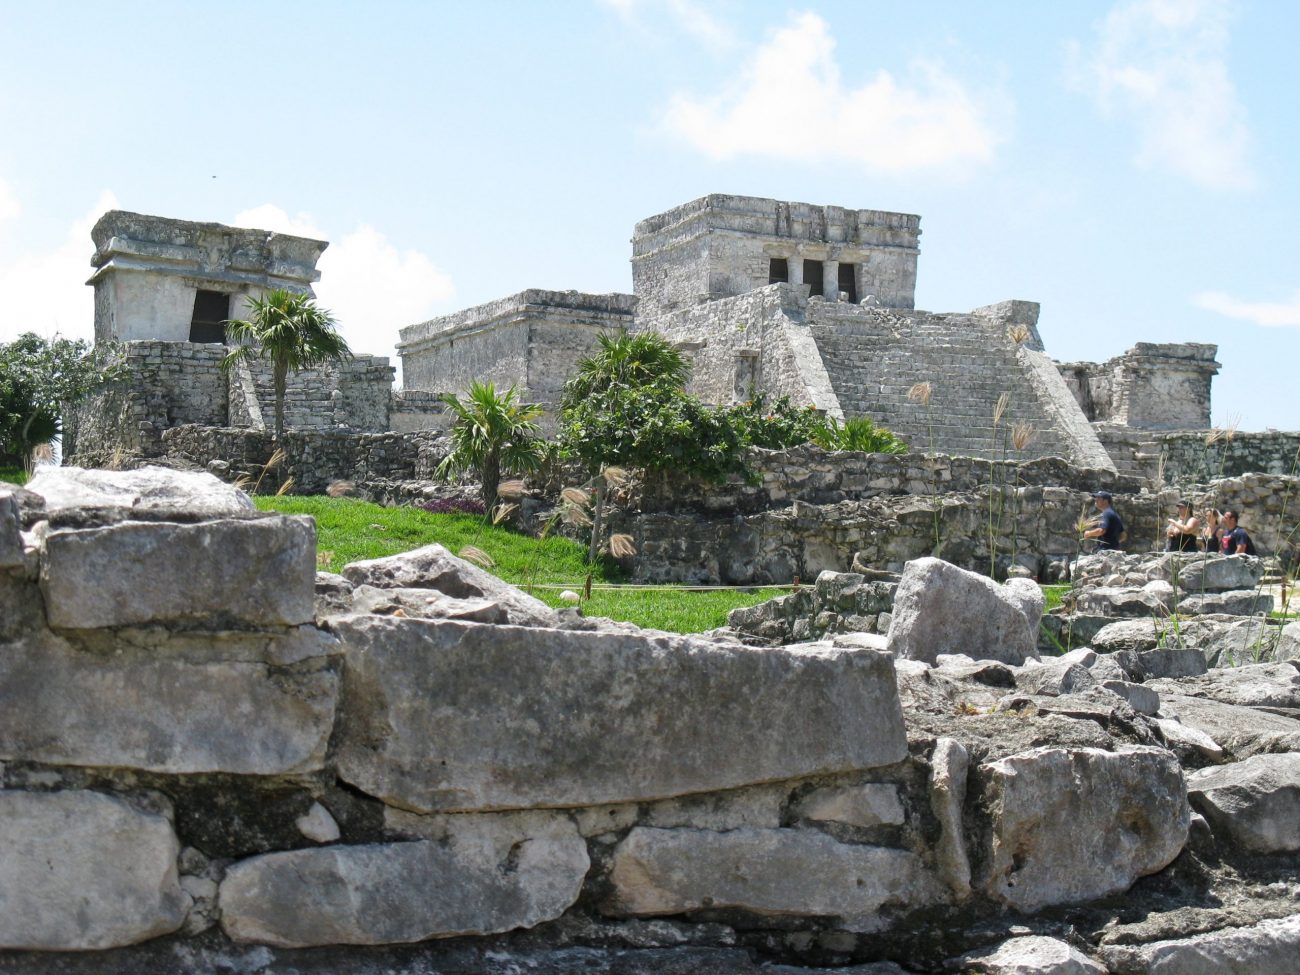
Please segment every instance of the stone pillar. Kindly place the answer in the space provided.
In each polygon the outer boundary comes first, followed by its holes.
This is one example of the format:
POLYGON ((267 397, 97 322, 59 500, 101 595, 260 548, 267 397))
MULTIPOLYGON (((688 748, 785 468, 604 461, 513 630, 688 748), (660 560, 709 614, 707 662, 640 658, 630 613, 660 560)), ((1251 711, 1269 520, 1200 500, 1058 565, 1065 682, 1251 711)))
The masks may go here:
POLYGON ((823 298, 828 301, 839 301, 840 290, 838 277, 839 271, 839 261, 827 259, 823 264, 823 298))
POLYGON ((797 252, 788 256, 787 255, 788 283, 792 285, 801 285, 804 283, 803 276, 803 257, 797 252))
POLYGON ((875 295, 873 278, 868 270, 868 263, 866 258, 861 258, 855 266, 855 276, 858 302, 863 303, 870 295, 877 300, 869 304, 879 304, 879 298, 875 295))

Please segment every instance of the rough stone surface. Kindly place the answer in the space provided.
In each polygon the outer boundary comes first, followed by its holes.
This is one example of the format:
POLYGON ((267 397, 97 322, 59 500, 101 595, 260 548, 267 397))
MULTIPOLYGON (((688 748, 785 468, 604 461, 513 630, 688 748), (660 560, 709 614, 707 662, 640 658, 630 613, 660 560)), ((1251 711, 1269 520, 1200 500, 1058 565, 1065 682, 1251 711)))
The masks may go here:
POLYGON ((1037 657, 1037 630, 1044 603, 1040 587, 1026 579, 1011 579, 1002 587, 986 578, 932 557, 908 562, 897 592, 889 635, 890 650, 898 657, 934 662, 939 653, 961 653, 977 659, 992 659, 1014 664, 1037 657))
POLYGON ((1268 707, 1300 711, 1300 668, 1289 662, 1270 664, 1257 664, 1238 667, 1217 669, 1190 679, 1152 682, 1152 687, 1158 690, 1162 688, 1183 696, 1203 697, 1223 703, 1249 707, 1268 707))
POLYGON ((1300 751, 1300 720, 1256 709, 1203 698, 1184 696, 1162 690, 1161 718, 1177 718, 1183 726, 1197 730, 1212 739, 1228 756, 1240 760, 1255 754, 1300 751))
POLYGON ((435 590, 453 598, 484 600, 497 603, 506 614, 507 620, 512 625, 551 627, 558 625, 559 616, 545 604, 470 563, 453 555, 441 545, 432 544, 415 550, 386 558, 356 562, 344 567, 342 575, 355 586, 371 586, 383 589, 416 589, 435 590))
POLYGON ((34 793, 0 790, 0 948, 55 950, 92 950, 130 944, 177 930, 184 919, 188 902, 179 885, 176 862, 180 846, 166 817, 140 811, 112 796, 80 790, 50 793, 34 793))
POLYGON ((1188 594, 1225 592, 1256 589, 1264 572, 1264 562, 1257 557, 1242 555, 1223 557, 1195 558, 1182 566, 1179 578, 1179 586, 1183 592, 1188 594))
POLYGON ((932 767, 930 789, 931 809, 942 827, 936 853, 941 872, 956 897, 963 898, 970 894, 971 869, 966 846, 962 815, 962 810, 966 796, 969 761, 968 750, 959 742, 950 738, 941 738, 936 744, 931 760, 932 767))
POLYGON ((489 599, 460 599, 429 589, 381 589, 362 584, 353 591, 350 607, 344 612, 403 616, 426 619, 446 619, 486 623, 509 623, 508 612, 500 603, 489 599))
POLYGON ((1211 822, 1217 836, 1228 838, 1235 845, 1254 852, 1275 852, 1300 850, 1300 753, 1258 755, 1226 766, 1190 772, 1187 781, 1189 800, 1211 822))
POLYGON ((419 811, 584 805, 639 800, 730 788, 745 784, 888 765, 905 757, 905 736, 891 659, 875 651, 820 648, 763 651, 659 634, 594 633, 357 616, 336 620, 335 629, 347 647, 343 702, 336 742, 340 775, 358 787, 393 804, 419 811))
POLYGON ((307 812, 295 820, 295 825, 301 834, 307 838, 319 843, 331 843, 337 841, 340 837, 340 830, 336 821, 325 806, 315 801, 307 812))
POLYGON ((1065 942, 1054 938, 1041 936, 1025 936, 1011 939, 989 950, 970 953, 958 960, 959 972, 978 972, 982 975, 1107 975, 1106 968, 1065 942))
POLYGON ((1081 591, 1076 598, 1077 611, 1085 614, 1120 618, 1135 617, 1148 618, 1168 611, 1168 605, 1158 595, 1144 588, 1126 587, 1098 587, 1081 591))
POLYGON ((1272 595, 1252 590, 1245 590, 1185 596, 1178 604, 1178 612, 1186 614, 1221 614, 1239 616, 1265 615, 1273 611, 1274 601, 1272 595))
POLYGON ((827 787, 817 789, 802 798, 795 809, 797 813, 808 820, 824 822, 837 822, 860 827, 869 827, 883 825, 901 825, 905 820, 905 812, 899 798, 897 785, 885 783, 869 783, 861 786, 839 788, 827 787))
POLYGON ((1039 748, 980 767, 992 813, 990 858, 981 885, 989 895, 1025 912, 1052 904, 1078 902, 1125 890, 1139 877, 1162 869, 1181 851, 1187 837, 1190 815, 1182 773, 1172 754, 1162 749, 1136 746, 1113 752, 1090 749, 1039 748))
POLYGON ((882 926, 878 915, 883 907, 918 908, 937 900, 936 891, 915 854, 905 850, 845 844, 813 831, 740 829, 722 833, 703 830, 636 828, 615 849, 611 874, 613 892, 607 909, 619 915, 669 915, 707 908, 734 908, 759 914, 833 916, 850 919, 849 924, 867 930, 882 926))
POLYGON ((1113 971, 1125 975, 1294 975, 1300 952, 1300 914, 1284 918, 1265 920, 1255 925, 1222 929, 1179 939, 1168 940, 1137 946, 1104 949, 1104 956, 1113 971))
POLYGON ((334 718, 338 681, 321 656, 305 660, 287 671, 279 670, 305 654, 335 653, 338 644, 314 630, 285 637, 254 634, 169 635, 160 631, 124 632, 101 647, 80 648, 50 633, 39 631, 0 652, 0 758, 66 765, 133 768, 172 773, 223 772, 270 775, 321 769, 334 718))
POLYGON ((568 820, 557 819, 544 832, 523 836, 483 829, 471 821, 445 845, 426 841, 317 848, 269 854, 243 861, 231 867, 219 889, 223 928, 232 939, 286 947, 338 944, 380 944, 418 941, 433 937, 491 933, 532 926, 559 916, 576 900, 590 863, 584 842, 568 820))
POLYGON ((53 531, 46 537, 40 577, 50 625, 57 628, 84 629, 158 622, 235 623, 268 626, 289 626, 312 622, 315 566, 315 528, 311 518, 296 516, 273 516, 243 520, 226 519, 193 524, 126 522, 99 528, 53 531))
POLYGON ((24 566, 24 548, 20 532, 22 527, 18 503, 13 496, 14 490, 7 485, 0 488, 0 570, 24 566))
POLYGON ((1149 716, 1157 714, 1159 710, 1160 700, 1157 691, 1142 684, 1123 680, 1103 680, 1101 686, 1123 698, 1137 713, 1149 716))
POLYGON ((74 509, 85 512, 117 513, 132 511, 143 514, 152 511, 170 512, 185 511, 194 517, 215 518, 252 512, 256 509, 248 495, 211 474, 158 467, 119 471, 65 467, 45 467, 25 487, 44 499, 47 515, 74 509))

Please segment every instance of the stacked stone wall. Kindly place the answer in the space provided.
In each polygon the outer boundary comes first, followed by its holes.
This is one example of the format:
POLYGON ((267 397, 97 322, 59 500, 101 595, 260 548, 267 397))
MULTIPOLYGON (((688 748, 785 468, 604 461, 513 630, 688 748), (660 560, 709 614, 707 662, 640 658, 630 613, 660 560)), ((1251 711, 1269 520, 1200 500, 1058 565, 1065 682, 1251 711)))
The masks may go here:
MULTIPOLYGON (((343 362, 325 364, 296 371, 288 377, 284 408, 286 430, 348 430, 367 433, 386 432, 389 424, 389 407, 394 370, 386 357, 360 355, 343 362)), ((230 376, 231 425, 245 425, 257 428, 273 429, 275 405, 273 371, 269 361, 258 358, 248 361, 244 370, 232 370, 230 376)))
POLYGON ((1101 363, 1079 362, 1057 364, 1069 388, 1090 421, 1119 424, 1145 430, 1164 430, 1209 427, 1211 382, 1221 365, 1214 359, 1218 346, 1195 343, 1139 343, 1122 355, 1101 363))

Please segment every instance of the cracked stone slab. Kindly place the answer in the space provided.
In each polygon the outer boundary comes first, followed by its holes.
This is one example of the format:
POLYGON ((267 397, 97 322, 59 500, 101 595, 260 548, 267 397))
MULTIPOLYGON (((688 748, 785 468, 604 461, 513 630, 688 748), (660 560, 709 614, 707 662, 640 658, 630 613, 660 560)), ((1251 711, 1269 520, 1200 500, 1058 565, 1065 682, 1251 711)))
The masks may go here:
POLYGON ((338 768, 343 779, 392 805, 420 812, 578 806, 657 799, 822 774, 856 771, 893 764, 906 756, 906 737, 891 658, 876 651, 816 647, 763 650, 659 633, 604 633, 353 615, 332 624, 345 646, 344 684, 336 742, 338 768))
POLYGON ((1300 753, 1256 755, 1238 763, 1191 772, 1187 778, 1190 802, 1213 824, 1215 835, 1247 851, 1268 853, 1300 850, 1300 753))

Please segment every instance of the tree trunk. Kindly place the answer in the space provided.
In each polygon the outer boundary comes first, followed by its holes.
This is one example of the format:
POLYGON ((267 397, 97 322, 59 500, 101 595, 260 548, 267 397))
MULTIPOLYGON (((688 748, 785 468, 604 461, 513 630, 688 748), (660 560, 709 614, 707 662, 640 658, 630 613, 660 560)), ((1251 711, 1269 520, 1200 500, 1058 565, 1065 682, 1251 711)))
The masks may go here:
POLYGON ((481 490, 486 516, 490 518, 497 499, 497 488, 500 481, 500 461, 499 456, 495 451, 489 453, 484 460, 481 471, 481 490))
POLYGON ((275 363, 273 369, 275 405, 275 437, 277 444, 282 440, 284 432, 284 410, 287 381, 287 366, 280 363, 275 363))

